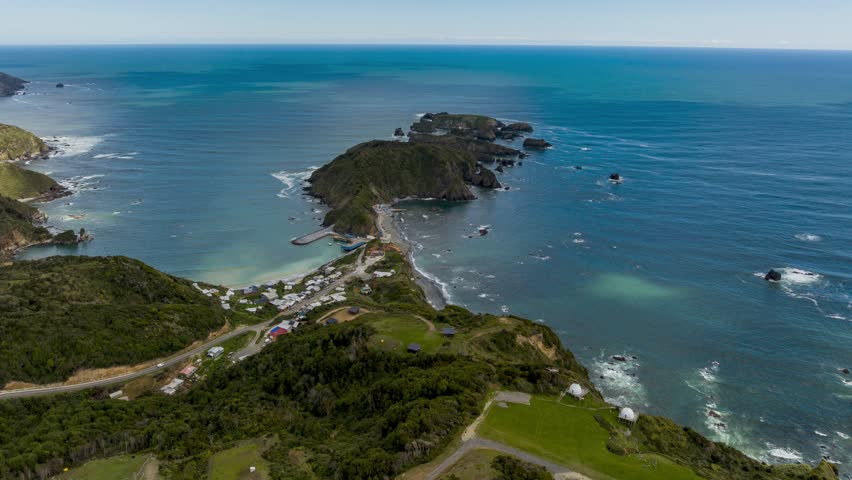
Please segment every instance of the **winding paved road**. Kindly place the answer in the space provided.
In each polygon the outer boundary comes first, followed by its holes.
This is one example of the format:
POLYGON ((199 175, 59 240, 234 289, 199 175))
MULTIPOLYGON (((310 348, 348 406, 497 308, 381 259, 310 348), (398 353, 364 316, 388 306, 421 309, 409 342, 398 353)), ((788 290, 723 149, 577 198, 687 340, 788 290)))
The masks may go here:
POLYGON ((553 474, 566 474, 572 472, 567 468, 562 466, 548 461, 523 451, 492 440, 475 437, 463 443, 460 448, 442 462, 430 473, 423 480, 435 480, 461 459, 465 454, 474 449, 480 448, 493 450, 516 457, 526 462, 542 466, 553 474))
POLYGON ((330 284, 320 291, 277 315, 270 320, 253 325, 238 328, 188 351, 177 354, 149 367, 136 371, 103 379, 68 385, 53 385, 11 390, 0 390, 0 400, 73 392, 95 387, 106 386, 127 381, 165 369, 195 355, 201 354, 209 348, 248 331, 256 332, 253 338, 243 349, 236 352, 232 357, 235 359, 256 354, 263 348, 264 343, 257 343, 258 337, 281 317, 291 314, 297 311, 303 306, 311 303, 317 299, 332 292, 335 288, 344 284, 355 276, 364 277, 370 277, 365 273, 366 268, 374 263, 378 259, 370 259, 363 264, 364 250, 361 248, 355 269, 330 284))
POLYGON ((103 379, 75 384, 37 387, 21 389, 0 391, 0 400, 29 397, 60 393, 67 393, 95 387, 99 387, 127 381, 168 368, 193 356, 203 353, 209 348, 248 331, 254 331, 257 335, 266 327, 268 322, 263 322, 257 325, 241 327, 192 349, 178 354, 161 361, 155 365, 136 371, 103 379))

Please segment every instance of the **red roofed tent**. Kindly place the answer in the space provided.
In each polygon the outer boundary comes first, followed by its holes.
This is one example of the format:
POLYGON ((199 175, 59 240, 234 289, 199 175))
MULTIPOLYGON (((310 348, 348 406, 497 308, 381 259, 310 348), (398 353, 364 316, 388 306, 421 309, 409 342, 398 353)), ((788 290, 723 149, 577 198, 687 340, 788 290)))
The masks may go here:
POLYGON ((288 331, 282 328, 276 328, 271 331, 270 336, 271 338, 276 339, 280 336, 288 333, 288 331))

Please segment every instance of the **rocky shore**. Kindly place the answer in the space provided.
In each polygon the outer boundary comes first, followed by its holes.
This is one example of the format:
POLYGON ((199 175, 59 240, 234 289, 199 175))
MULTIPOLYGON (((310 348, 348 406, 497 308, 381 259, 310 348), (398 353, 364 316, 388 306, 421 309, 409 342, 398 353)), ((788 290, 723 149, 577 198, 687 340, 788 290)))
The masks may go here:
POLYGON ((0 97, 11 96, 24 89, 27 81, 2 72, 0 72, 0 97))

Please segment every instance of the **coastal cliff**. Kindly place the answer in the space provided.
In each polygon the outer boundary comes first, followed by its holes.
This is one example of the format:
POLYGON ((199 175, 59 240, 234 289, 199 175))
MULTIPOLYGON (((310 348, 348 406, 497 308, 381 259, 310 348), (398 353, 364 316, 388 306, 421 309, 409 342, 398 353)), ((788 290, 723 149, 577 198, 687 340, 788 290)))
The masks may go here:
MULTIPOLYGON (((159 458, 164 479, 205 479, 211 457, 238 446, 264 445, 262 465, 277 473, 274 478, 425 478, 423 472, 441 473, 439 464, 472 438, 510 446, 530 458, 545 458, 592 478, 618 478, 690 480, 838 480, 837 468, 823 460, 819 465, 767 465, 659 416, 641 414, 625 425, 615 406, 606 403, 579 362, 549 326, 518 317, 477 314, 455 305, 439 311, 430 307, 412 278, 414 269, 395 248, 385 248, 383 258, 371 267, 396 274, 354 279, 343 287, 349 299, 307 311, 300 327, 270 343, 257 354, 233 363, 219 362, 177 395, 142 394, 127 402, 110 399, 106 389, 1 402, 8 435, 0 435, 0 478, 42 479, 93 458, 146 453, 159 458), (322 321, 356 305, 365 314, 337 323, 322 321), (579 399, 565 393, 582 391, 579 399), (548 425, 565 425, 556 431, 548 425)), ((228 315, 187 281, 168 276, 129 258, 54 257, 0 268, 0 313, 11 319, 0 327, 0 345, 9 355, 0 372, 41 380, 59 378, 81 365, 135 361, 180 347, 175 332, 187 343, 221 324, 228 315)), ((369 248, 383 248, 376 239, 369 248)), ((490 480, 506 477, 475 476, 490 480)))
MULTIPOLYGON (((374 205, 409 198, 432 198, 446 200, 471 200, 476 199, 469 187, 502 188, 494 172, 483 165, 498 162, 496 171, 505 173, 504 167, 515 165, 515 159, 526 155, 521 151, 494 142, 498 139, 511 140, 534 129, 527 123, 506 124, 486 115, 436 113, 427 113, 411 125, 407 142, 393 141, 372 141, 357 145, 313 173, 309 179, 308 194, 320 199, 332 208, 323 221, 324 226, 334 226, 338 232, 365 235, 376 232, 374 205)), ((397 138, 404 134, 399 127, 394 133, 397 138)))
POLYGON ((309 179, 308 193, 320 199, 333 209, 324 218, 324 225, 334 225, 339 232, 365 235, 375 232, 375 218, 374 205, 404 198, 432 198, 448 200, 471 200, 476 198, 468 186, 481 186, 487 188, 499 188, 500 184, 492 171, 478 164, 474 155, 467 151, 442 145, 385 141, 370 141, 353 147, 313 173, 309 179))
POLYGON ((46 157, 50 152, 50 147, 37 136, 23 129, 10 125, 0 124, 0 161, 15 161, 46 157))
POLYGON ((9 257, 21 249, 31 245, 49 242, 52 238, 50 232, 41 225, 45 217, 38 209, 4 196, 0 194, 0 261, 9 257))
POLYGON ((11 96, 22 90, 27 82, 25 80, 0 72, 0 97, 11 96))
POLYGON ((10 163, 0 163, 0 194, 15 199, 37 199, 41 201, 47 201, 67 195, 70 192, 48 176, 37 172, 25 169, 10 163))

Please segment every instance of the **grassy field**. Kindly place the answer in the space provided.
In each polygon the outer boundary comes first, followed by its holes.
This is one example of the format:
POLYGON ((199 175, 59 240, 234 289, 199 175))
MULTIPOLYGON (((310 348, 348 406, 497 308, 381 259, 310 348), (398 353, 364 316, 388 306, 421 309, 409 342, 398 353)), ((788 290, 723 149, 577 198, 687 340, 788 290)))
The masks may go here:
POLYGON ((57 185, 55 181, 43 174, 24 169, 14 164, 8 163, 0 163, 0 194, 14 199, 31 198, 41 195, 57 185))
POLYGON ((105 459, 93 460, 79 467, 64 473, 54 478, 58 480, 147 480, 141 473, 143 465, 151 457, 147 455, 135 455, 133 456, 125 455, 105 459))
POLYGON ((465 454, 459 461, 442 474, 442 477, 457 476, 459 480, 493 480, 499 478, 499 473, 490 466, 492 462, 500 453, 494 450, 484 449, 474 449, 465 454))
POLYGON ((261 458, 261 445, 257 442, 249 442, 242 445, 217 453, 210 458, 209 465, 209 480, 266 480, 270 478, 268 464, 261 458), (256 470, 253 474, 248 471, 250 466, 255 466, 256 470))
POLYGON ((386 351, 394 351, 405 352, 409 343, 417 343, 421 345, 423 352, 432 353, 453 351, 458 341, 457 339, 445 339, 438 329, 431 331, 427 323, 413 316, 402 314, 370 313, 360 317, 376 329, 378 333, 370 339, 376 347, 386 351))
MULTIPOLYGON (((493 407, 477 432, 483 437, 496 440, 566 466, 593 479, 643 480, 647 479, 696 480, 700 478, 690 470, 659 456, 646 454, 642 455, 620 456, 607 451, 606 444, 609 434, 594 418, 595 413, 613 422, 616 414, 613 410, 592 410, 574 407, 578 404, 572 399, 558 403, 552 398, 533 397, 531 406, 511 404, 507 408, 493 407)), ((588 399, 584 403, 593 403, 588 399)))

